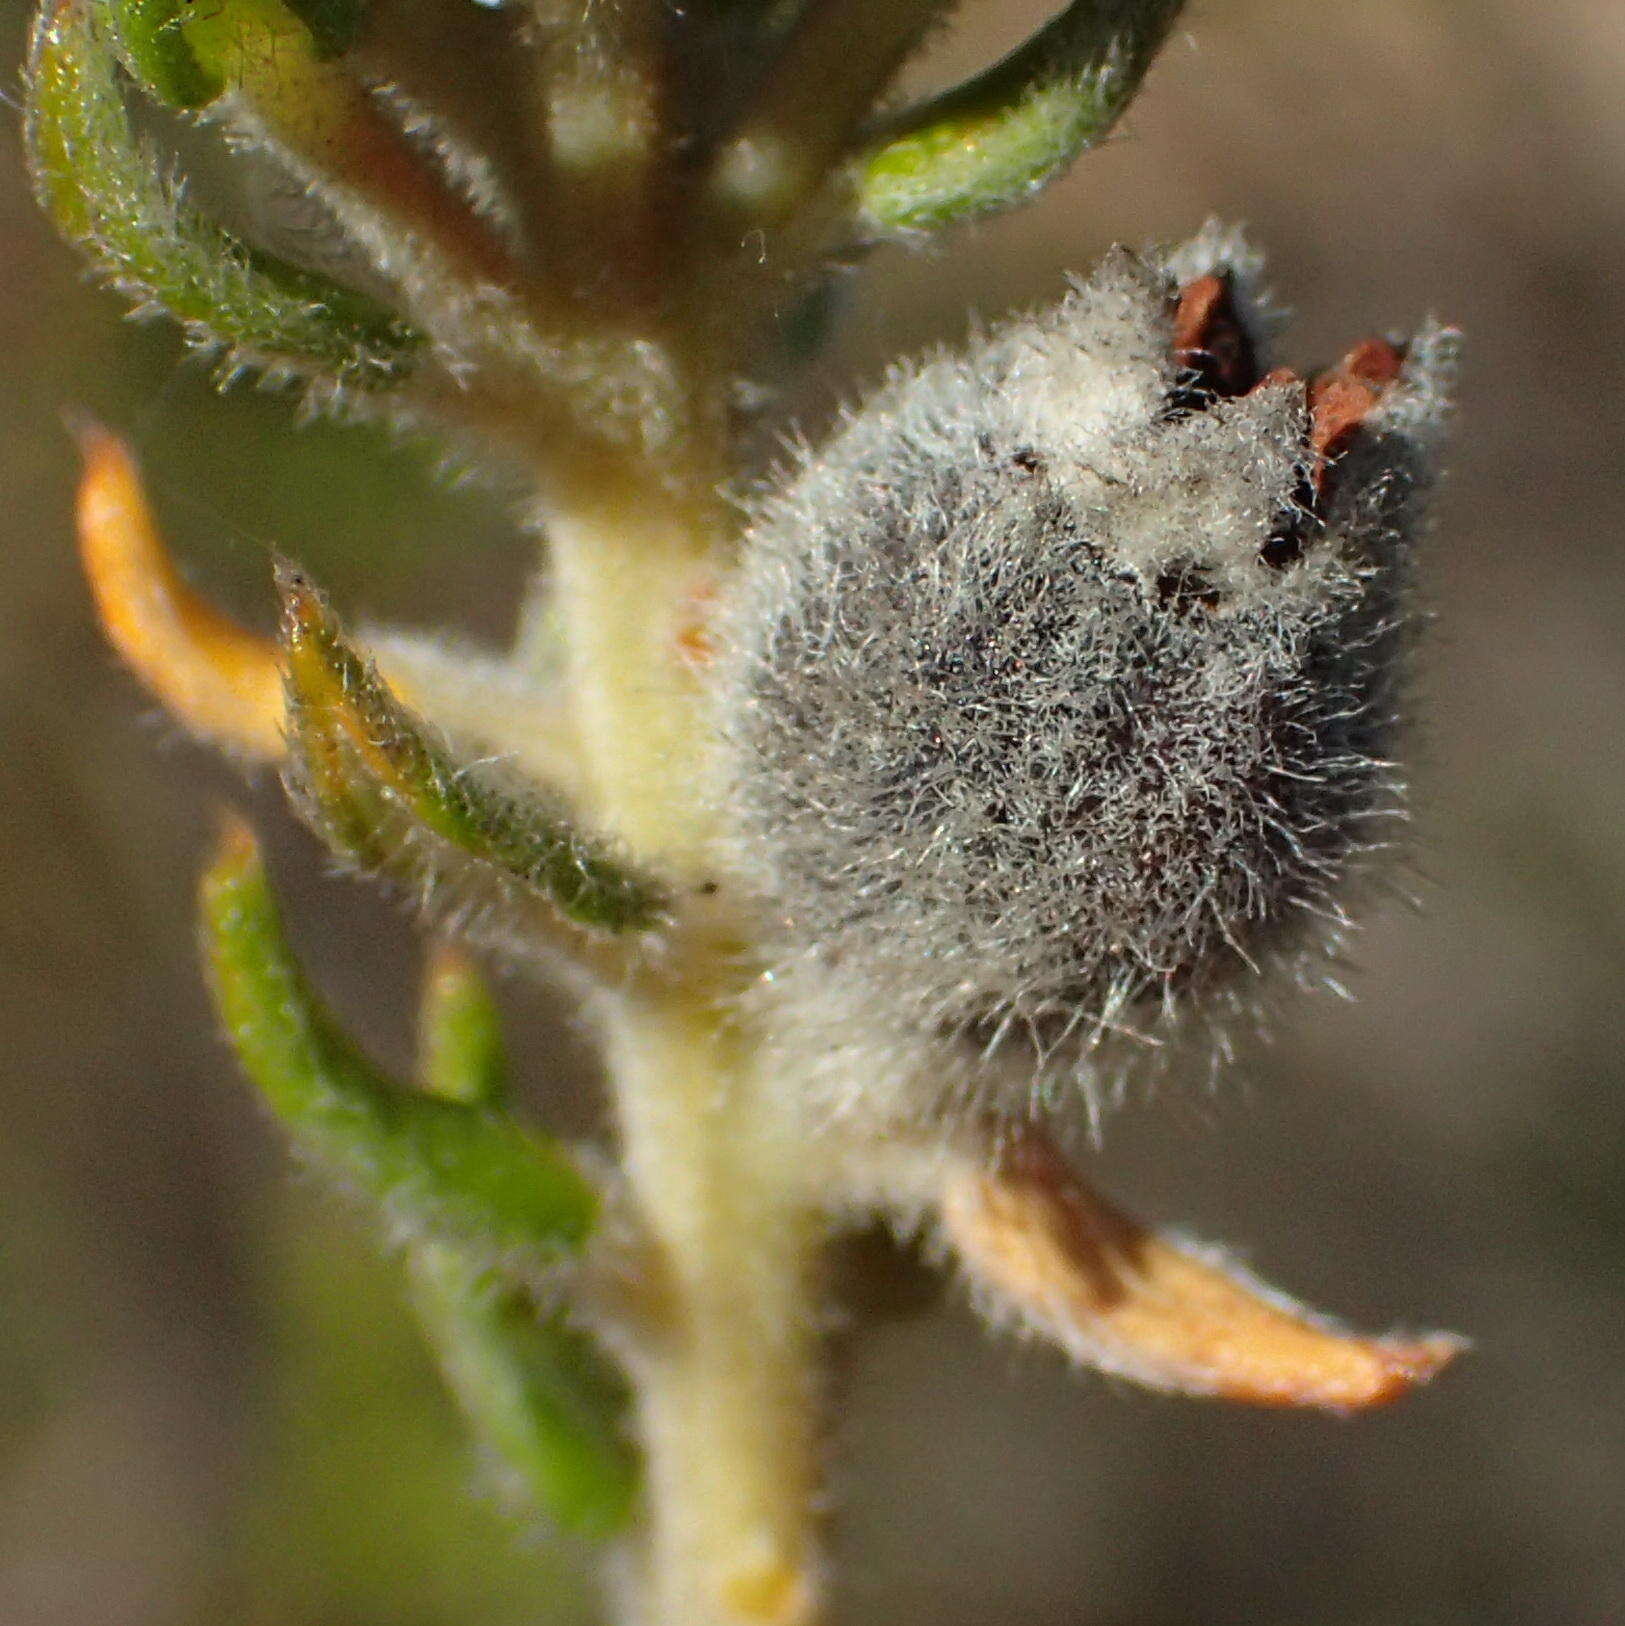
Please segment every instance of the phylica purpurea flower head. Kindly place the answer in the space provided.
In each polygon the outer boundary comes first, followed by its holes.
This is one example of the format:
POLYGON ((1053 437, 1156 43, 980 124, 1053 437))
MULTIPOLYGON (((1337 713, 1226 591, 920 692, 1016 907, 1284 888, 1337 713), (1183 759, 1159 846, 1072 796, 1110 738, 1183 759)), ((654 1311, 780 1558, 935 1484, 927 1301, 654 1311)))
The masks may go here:
POLYGON ((1053 308, 999 325, 962 351, 902 368, 760 502, 737 595, 725 619, 720 675, 737 862, 775 921, 783 1020, 821 1025, 831 1077, 861 1069, 863 1090, 925 1091, 934 1104, 986 1095, 1004 1077, 1114 1085, 1126 1050, 1194 1025, 1223 1042, 1271 980, 1319 981, 1346 927, 1349 890, 1404 810, 1393 746, 1410 630, 1410 565, 1447 404, 1455 335, 1431 325, 1406 343, 1369 341, 1309 380, 1267 361, 1272 320, 1258 288, 1259 261, 1237 235, 1213 227, 1172 254, 1115 253, 1053 308))

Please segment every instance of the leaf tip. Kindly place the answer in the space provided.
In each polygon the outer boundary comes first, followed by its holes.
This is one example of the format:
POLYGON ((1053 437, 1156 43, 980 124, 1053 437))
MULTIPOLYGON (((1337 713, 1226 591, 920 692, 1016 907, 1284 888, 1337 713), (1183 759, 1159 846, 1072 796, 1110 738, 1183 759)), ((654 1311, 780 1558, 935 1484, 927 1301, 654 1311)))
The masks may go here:
POLYGON ((424 968, 419 1008, 418 1080, 427 1093, 466 1104, 492 1104, 503 1091, 503 1052, 498 1013, 488 985, 474 957, 461 945, 443 936, 432 941, 424 968))
POLYGON ((235 878, 262 866, 262 856, 257 836, 245 816, 228 805, 218 812, 216 834, 208 872, 226 878, 235 878))
POLYGON ((286 639, 330 628, 333 621, 324 596, 305 572, 296 562, 279 553, 272 556, 273 581, 281 603, 283 634, 286 639))
POLYGON ((270 904, 263 855, 256 833, 245 817, 234 808, 224 807, 218 813, 215 840, 197 884, 198 918, 204 964, 218 995, 222 976, 228 975, 235 945, 242 935, 247 921, 242 913, 246 893, 258 890, 270 904))
POLYGON ((1465 1341, 1443 1333, 1412 1339, 1355 1336, 1262 1283, 1218 1251, 1161 1235, 1132 1220, 1086 1188, 1043 1137, 1031 1131, 1013 1138, 992 1171, 958 1170, 946 1182, 941 1209, 946 1236, 989 1307, 1051 1340, 1079 1362, 1160 1390, 1265 1407, 1297 1407, 1347 1414, 1382 1407, 1428 1382, 1466 1348, 1465 1341))
POLYGON ((83 459, 75 511, 81 559, 103 635, 144 684, 176 719, 194 733, 254 760, 277 760, 283 755, 281 688, 276 646, 217 612, 181 580, 151 514, 135 458, 126 440, 86 416, 69 420, 83 459))
POLYGON ((1368 1394, 1350 1401, 1348 1410, 1374 1409, 1387 1405, 1428 1384, 1472 1347, 1471 1339, 1448 1333, 1433 1333, 1416 1340, 1396 1339, 1377 1340, 1372 1342, 1373 1372, 1368 1394))

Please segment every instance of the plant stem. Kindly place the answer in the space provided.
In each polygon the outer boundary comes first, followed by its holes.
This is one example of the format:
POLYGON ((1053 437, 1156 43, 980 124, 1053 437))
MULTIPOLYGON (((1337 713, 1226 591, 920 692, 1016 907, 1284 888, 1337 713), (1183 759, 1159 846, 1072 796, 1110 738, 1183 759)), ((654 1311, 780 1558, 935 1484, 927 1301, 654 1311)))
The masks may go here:
POLYGON ((705 793, 703 698, 694 665, 684 654, 685 629, 702 610, 714 581, 714 549, 723 524, 713 484, 686 497, 633 478, 611 464, 602 480, 578 483, 582 497, 548 517, 551 575, 578 735, 598 815, 643 861, 665 863, 697 880, 710 842, 711 800, 705 793))
MULTIPOLYGON (((654 1323, 640 1340, 633 1367, 645 1457, 645 1537, 640 1559, 639 1619, 647 1626, 811 1626, 818 1608, 813 1513, 816 1468, 814 1267, 819 1230, 795 1173, 802 1150, 789 1103, 763 1078, 752 1044, 733 1013, 740 966, 726 953, 693 941, 683 965, 650 970, 601 998, 607 1069, 623 1143, 624 1174, 660 1276, 654 1323)), ((706 784, 707 729, 699 671, 705 651, 695 636, 728 526, 716 475, 697 469, 689 497, 628 477, 586 480, 573 488, 584 495, 551 521, 552 578, 581 747, 599 816, 644 862, 661 862, 682 879, 703 879, 716 807, 706 784)))
POLYGON ((626 1173, 665 1269, 664 1314, 634 1372, 646 1457, 647 1535, 642 1623, 646 1626, 809 1626, 816 1611, 815 1540, 812 1524, 816 1463, 813 1288, 814 1220, 797 1196, 797 1139, 784 1113, 753 1072, 747 1048, 717 1015, 683 1002, 628 1002, 614 1016, 609 1061, 620 1110, 626 1173))

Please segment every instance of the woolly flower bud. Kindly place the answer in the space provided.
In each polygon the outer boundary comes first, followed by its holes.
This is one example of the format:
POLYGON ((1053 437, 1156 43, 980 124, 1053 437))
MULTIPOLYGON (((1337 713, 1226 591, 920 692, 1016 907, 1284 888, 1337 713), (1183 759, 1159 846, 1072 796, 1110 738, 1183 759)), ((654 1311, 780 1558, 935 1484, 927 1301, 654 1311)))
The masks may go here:
POLYGON ((718 673, 737 868, 767 903, 778 948, 776 1009, 854 1099, 913 1112, 1076 1079, 1092 1097, 1118 1081, 1124 1056, 1193 1023, 1213 1036, 1215 1060, 1271 965, 1301 983, 1319 980, 1347 922, 1344 894, 1401 811, 1401 782, 1390 759, 1404 647, 1410 555, 1445 408, 1454 336, 1434 326, 1402 346, 1371 340, 1310 381, 1263 363, 1269 320, 1254 253, 1214 227, 1171 255, 1115 253, 1053 308, 1007 322, 954 354, 903 367, 761 501, 723 633, 718 673))

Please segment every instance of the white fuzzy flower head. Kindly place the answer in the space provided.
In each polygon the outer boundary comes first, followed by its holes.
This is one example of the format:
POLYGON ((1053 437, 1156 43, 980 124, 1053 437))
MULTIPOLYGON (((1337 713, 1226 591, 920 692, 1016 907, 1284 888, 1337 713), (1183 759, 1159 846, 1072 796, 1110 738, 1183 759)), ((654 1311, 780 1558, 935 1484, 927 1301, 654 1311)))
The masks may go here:
POLYGON ((1116 1085, 1124 1056, 1192 1025, 1220 1038, 1258 1001, 1268 973, 1314 982, 1341 936, 1348 891, 1403 809, 1393 741, 1409 627, 1410 560, 1445 407, 1453 336, 1430 328, 1404 345, 1371 340, 1310 380, 1266 363, 1270 323, 1254 256, 1236 236, 1212 229, 1173 254, 1115 254, 1053 308, 1008 322, 956 353, 901 369, 762 502, 725 629, 719 674, 738 868, 774 918, 781 1007, 850 1091, 884 1093, 897 1111, 981 1101, 1011 1088, 1116 1085))

